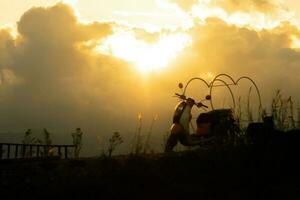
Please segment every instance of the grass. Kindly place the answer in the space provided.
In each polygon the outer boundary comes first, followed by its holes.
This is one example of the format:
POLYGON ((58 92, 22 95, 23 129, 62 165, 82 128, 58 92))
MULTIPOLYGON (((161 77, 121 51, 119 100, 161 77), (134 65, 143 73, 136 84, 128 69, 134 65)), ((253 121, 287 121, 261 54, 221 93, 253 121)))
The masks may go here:
POLYGON ((297 127, 299 130, 300 126, 300 107, 298 102, 297 111, 297 127))
MULTIPOLYGON (((113 134, 109 141, 108 156, 103 156, 91 158, 83 158, 67 160, 21 160, 0 161, 0 193, 4 198, 6 194, 11 198, 24 198, 28 197, 39 198, 75 198, 94 199, 105 198, 114 199, 127 198, 152 199, 156 198, 163 199, 189 198, 210 199, 267 199, 271 198, 292 199, 299 199, 300 177, 298 157, 300 150, 300 137, 299 132, 291 132, 275 131, 271 133, 268 142, 263 145, 251 145, 244 142, 245 131, 239 132, 238 142, 221 145, 211 145, 204 149, 194 149, 190 151, 183 151, 170 154, 149 154, 150 140, 157 117, 154 117, 147 132, 143 134, 143 122, 141 113, 137 119, 137 125, 131 155, 113 156, 114 150, 123 142, 119 133, 113 134)), ((271 110, 277 127, 284 131, 299 126, 300 112, 299 105, 295 113, 293 99, 283 97, 280 91, 277 91, 271 105, 271 110)), ((243 112, 243 106, 240 99, 236 114, 237 122, 241 128, 245 127, 242 117, 252 115, 243 112)), ((162 148, 164 149, 169 132, 165 132, 162 139, 162 148)), ((246 105, 246 110, 251 111, 249 100, 246 105)))
MULTIPOLYGON (((271 110, 273 118, 275 125, 278 130, 286 130, 295 129, 296 127, 296 123, 295 119, 296 115, 294 108, 294 102, 292 97, 291 96, 287 98, 283 97, 280 90, 278 90, 275 95, 275 96, 272 101, 271 108, 271 110)), ((299 114, 298 117, 299 119, 299 114)))
POLYGON ((149 128, 148 133, 147 133, 145 142, 144 147, 144 154, 145 154, 151 151, 150 146, 150 140, 152 133, 154 125, 158 118, 158 117, 157 113, 153 118, 149 128))
POLYGON ((139 113, 137 119, 138 119, 137 124, 136 130, 134 135, 134 139, 132 145, 133 143, 132 148, 132 153, 135 154, 139 154, 141 153, 143 148, 142 143, 142 132, 141 134, 142 128, 142 117, 143 117, 141 113, 139 113))
POLYGON ((158 116, 157 114, 153 117, 149 128, 145 135, 143 132, 143 117, 142 113, 139 113, 137 117, 137 125, 132 144, 132 147, 131 154, 133 154, 137 155, 150 153, 152 152, 150 142, 154 125, 158 118, 158 116))
POLYGON ((299 104, 296 111, 295 109, 293 96, 292 98, 291 96, 287 97, 283 96, 281 90, 277 90, 275 93, 271 103, 269 107, 271 109, 263 108, 259 108, 257 112, 253 113, 251 106, 250 98, 251 88, 250 88, 248 93, 247 102, 243 104, 241 97, 238 98, 237 111, 236 109, 235 118, 237 123, 241 130, 246 130, 249 123, 255 122, 261 122, 264 117, 268 115, 266 110, 270 110, 270 114, 273 118, 275 125, 276 129, 284 131, 300 128, 300 109, 299 104), (254 120, 253 115, 257 115, 259 116, 257 120, 254 120))
POLYGON ((299 184, 291 184, 300 178, 299 164, 295 158, 299 155, 299 148, 296 142, 285 142, 281 139, 276 139, 266 149, 259 149, 244 145, 215 147, 204 151, 187 151, 174 154, 136 155, 90 158, 82 158, 78 160, 53 160, 21 161, 1 162, 0 167, 0 190, 2 197, 8 195, 12 198, 24 198, 28 197, 39 198, 82 198, 87 199, 106 198, 113 199, 128 198, 133 199, 137 198, 148 199, 157 198, 161 199, 188 198, 196 197, 202 199, 243 199, 276 198, 289 199, 289 197, 300 198, 297 188, 299 188, 299 184))

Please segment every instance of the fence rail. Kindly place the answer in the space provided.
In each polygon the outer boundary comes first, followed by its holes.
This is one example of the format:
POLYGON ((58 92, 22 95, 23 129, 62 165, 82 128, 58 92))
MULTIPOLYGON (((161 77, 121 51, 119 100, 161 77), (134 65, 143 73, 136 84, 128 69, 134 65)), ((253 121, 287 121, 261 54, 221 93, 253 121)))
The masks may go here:
POLYGON ((9 143, 0 143, 0 160, 7 159, 29 158, 46 157, 48 157, 57 155, 61 158, 67 159, 69 156, 69 150, 76 147, 76 145, 53 145, 33 144, 9 143))

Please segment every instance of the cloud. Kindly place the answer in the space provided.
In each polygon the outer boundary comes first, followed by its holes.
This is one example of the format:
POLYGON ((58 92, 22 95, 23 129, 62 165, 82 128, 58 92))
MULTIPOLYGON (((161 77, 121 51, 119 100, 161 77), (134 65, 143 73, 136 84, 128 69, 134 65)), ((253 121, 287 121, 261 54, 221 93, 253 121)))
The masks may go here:
POLYGON ((79 23, 71 8, 63 4, 58 4, 53 7, 45 8, 32 8, 23 15, 18 23, 18 29, 20 40, 18 44, 14 66, 15 70, 21 77, 36 78, 43 80, 47 77, 56 78, 60 76, 72 76, 72 74, 77 73, 85 69, 83 66, 86 61, 84 55, 80 50, 75 48, 77 44, 78 44, 92 40, 98 40, 110 34, 111 34, 111 28, 109 24, 105 23, 101 23, 83 24, 79 23))
MULTIPOLYGON (((94 140, 97 134, 105 137, 115 131, 119 131, 127 135, 126 139, 130 140, 135 128, 136 116, 137 112, 143 112, 159 110, 162 105, 155 109, 151 108, 151 100, 147 100, 151 91, 147 90, 147 83, 142 83, 140 75, 130 64, 111 55, 104 55, 95 50, 106 38, 114 34, 114 28, 121 28, 115 22, 103 22, 83 23, 78 20, 71 7, 60 3, 50 7, 34 7, 24 13, 17 24, 17 37, 13 36, 9 30, 1 29, 0 34, 0 75, 2 84, 0 88, 0 112, 3 113, 0 117, 1 130, 21 131, 27 128, 38 129, 47 128, 60 138, 59 143, 66 143, 71 141, 70 132, 77 127, 81 127, 85 133, 85 144, 86 152, 95 152, 97 147, 94 140)), ((127 28, 132 31, 140 38, 149 43, 154 42, 158 38, 157 33, 150 33, 141 29, 127 28)))
POLYGON ((284 7, 276 1, 274 0, 246 0, 242 1, 232 0, 224 0, 226 1, 220 0, 211 0, 210 3, 211 6, 217 6, 222 8, 228 12, 230 13, 238 11, 247 12, 256 11, 266 13, 278 11, 278 9, 283 9, 284 7))
POLYGON ((280 8, 284 8, 282 4, 275 0, 245 0, 241 1, 235 0, 187 0, 189 1, 181 0, 166 0, 167 2, 176 4, 177 5, 184 10, 187 11, 191 10, 192 7, 196 5, 206 5, 210 7, 217 7, 221 8, 230 13, 240 11, 246 12, 257 11, 266 13, 267 12, 272 12, 277 10, 280 8))
POLYGON ((215 17, 220 18, 230 24, 233 24, 241 26, 249 26, 256 29, 271 28, 278 26, 281 22, 286 21, 295 22, 295 18, 294 14, 287 9, 280 1, 274 0, 246 0, 242 1, 230 0, 200 0, 190 1, 170 0, 166 0, 166 2, 177 5, 182 11, 187 13, 193 18, 197 19, 204 20, 211 17, 215 17))
POLYGON ((198 0, 169 0, 166 2, 174 3, 184 10, 187 11, 191 10, 192 6, 196 5, 198 2, 198 0))
MULTIPOLYGON (((117 111, 111 111, 113 102, 120 105, 119 100, 115 96, 123 93, 130 82, 121 86, 117 90, 111 87, 118 82, 124 81, 124 77, 117 78, 127 67, 126 63, 111 56, 96 54, 93 47, 112 33, 112 25, 108 23, 97 22, 86 24, 79 22, 70 7, 64 4, 59 4, 45 8, 40 7, 32 8, 21 17, 17 25, 18 35, 16 39, 6 30, 0 30, 0 67, 4 70, 1 74, 6 79, 16 79, 15 84, 6 84, 1 86, 1 112, 6 113, 1 116, 1 127, 5 130, 11 129, 18 130, 28 128, 35 128, 50 127, 55 130, 65 130, 75 126, 90 127, 96 127, 99 121, 110 120, 103 113, 111 112, 113 118, 117 111)), ((121 101, 120 107, 125 106, 121 101)))
POLYGON ((149 43, 154 43, 158 41, 161 33, 163 31, 157 32, 149 32, 143 29, 139 28, 135 28, 131 30, 134 32, 136 39, 141 40, 143 40, 149 43))
POLYGON ((12 51, 14 48, 14 39, 12 35, 11 36, 11 31, 8 29, 0 29, 0 68, 4 68, 8 66, 11 61, 11 55, 12 51))
MULTIPOLYGON (((290 94, 299 99, 300 97, 298 91, 297 84, 300 80, 296 74, 300 74, 300 54, 299 50, 291 48, 292 42, 291 35, 298 35, 299 31, 296 27, 288 23, 283 23, 274 29, 257 31, 252 29, 228 24, 222 20, 217 18, 210 18, 206 20, 205 24, 199 23, 189 30, 189 34, 192 36, 193 44, 183 52, 183 54, 174 61, 172 68, 174 69, 171 76, 180 77, 184 79, 209 72, 214 74, 227 73, 232 75, 237 78, 244 75, 253 77, 261 89, 265 107, 267 107, 273 94, 276 89, 284 90, 288 94, 290 94)), ((244 87, 244 92, 248 90, 244 87)), ((220 95, 218 98, 223 99, 220 95)))

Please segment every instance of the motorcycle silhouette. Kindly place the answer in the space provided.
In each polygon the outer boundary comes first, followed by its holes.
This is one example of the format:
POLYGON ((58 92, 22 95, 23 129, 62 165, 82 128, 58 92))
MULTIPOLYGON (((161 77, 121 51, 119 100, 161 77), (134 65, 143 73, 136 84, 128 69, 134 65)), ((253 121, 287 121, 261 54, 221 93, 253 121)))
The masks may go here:
MULTIPOLYGON (((175 147, 178 142, 185 146, 195 146, 199 145, 201 146, 214 143, 219 145, 233 141, 238 128, 236 127, 233 112, 231 109, 214 109, 208 112, 200 113, 196 120, 197 127, 195 133, 192 134, 186 133, 183 126, 180 122, 181 116, 188 103, 188 101, 192 102, 192 108, 194 104, 197 108, 209 108, 201 102, 195 102, 192 98, 188 98, 183 94, 175 93, 175 97, 179 99, 180 101, 175 108, 175 111, 173 117, 173 123, 171 127, 171 132, 167 142, 165 152, 169 152, 175 147)), ((211 96, 207 94, 205 100, 210 100, 211 96)))
MULTIPOLYGON (((171 151, 178 142, 186 146, 204 145, 212 142, 219 145, 238 142, 240 139, 240 133, 243 133, 240 129, 240 119, 235 121, 234 114, 236 107, 236 102, 234 93, 231 87, 238 87, 241 81, 246 81, 251 84, 248 95, 254 91, 255 91, 258 98, 258 115, 257 122, 261 121, 262 105, 260 92, 258 87, 254 80, 247 76, 242 76, 236 79, 225 73, 217 75, 209 82, 200 77, 193 77, 187 82, 185 86, 180 82, 178 86, 182 90, 182 94, 175 93, 175 97, 179 99, 180 103, 176 106, 173 118, 173 123, 171 127, 171 133, 168 138, 165 150, 166 152, 171 151), (200 81, 208 88, 209 92, 205 99, 210 102, 211 111, 200 113, 196 120, 197 127, 195 133, 191 134, 189 132, 189 126, 185 123, 183 128, 183 123, 179 121, 188 103, 192 108, 195 104, 198 108, 209 108, 201 102, 196 102, 191 98, 187 98, 185 94, 189 85, 195 81, 200 81), (232 103, 230 109, 215 109, 212 96, 214 87, 222 87, 226 88, 231 96, 232 103)), ((187 111, 185 114, 185 120, 187 115, 187 111)), ((250 107, 250 100, 249 102, 248 101, 250 107)))

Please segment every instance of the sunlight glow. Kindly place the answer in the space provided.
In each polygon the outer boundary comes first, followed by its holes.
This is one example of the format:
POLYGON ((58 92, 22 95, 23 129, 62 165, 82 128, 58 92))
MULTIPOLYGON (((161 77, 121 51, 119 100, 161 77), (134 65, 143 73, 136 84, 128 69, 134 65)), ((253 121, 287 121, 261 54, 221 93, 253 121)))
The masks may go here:
POLYGON ((129 31, 120 31, 113 35, 106 40, 103 45, 99 46, 96 50, 103 53, 104 52, 109 53, 128 62, 132 62, 137 69, 142 73, 146 73, 159 70, 167 66, 171 60, 175 58, 180 51, 191 43, 191 39, 188 35, 181 33, 172 34, 168 35, 161 35, 158 40, 154 43, 150 43, 143 40, 136 39, 134 33, 129 31))
POLYGON ((250 27, 257 30, 267 29, 271 29, 277 26, 284 21, 291 21, 293 18, 293 13, 287 11, 283 11, 279 12, 275 15, 267 13, 263 13, 258 11, 244 12, 240 11, 236 11, 232 13, 228 13, 227 11, 220 7, 216 7, 209 5, 210 1, 204 1, 192 7, 192 16, 198 18, 203 21, 204 21, 208 18, 212 17, 216 17, 221 19, 227 23, 230 24, 242 27, 245 26, 250 27))
POLYGON ((63 2, 68 4, 72 6, 75 6, 77 2, 77 0, 63 0, 63 2))
POLYGON ((291 36, 290 40, 291 38, 291 43, 290 47, 294 49, 299 49, 300 47, 300 39, 296 36, 295 35, 291 36))
POLYGON ((210 79, 214 78, 215 76, 213 73, 209 72, 208 71, 205 75, 205 77, 209 78, 210 79))

